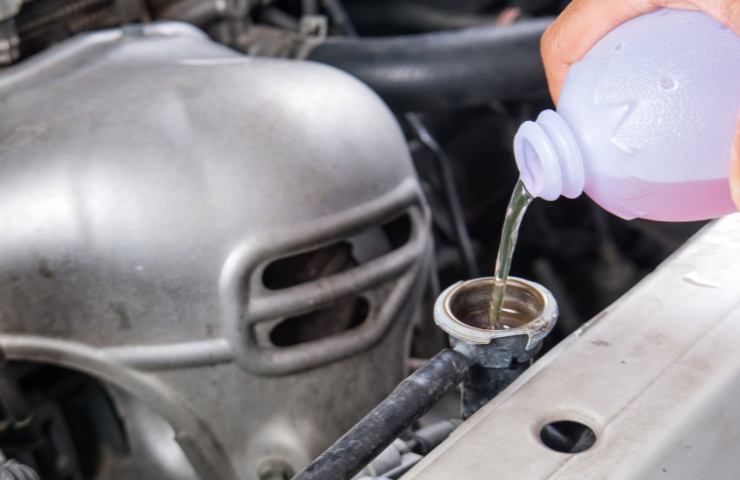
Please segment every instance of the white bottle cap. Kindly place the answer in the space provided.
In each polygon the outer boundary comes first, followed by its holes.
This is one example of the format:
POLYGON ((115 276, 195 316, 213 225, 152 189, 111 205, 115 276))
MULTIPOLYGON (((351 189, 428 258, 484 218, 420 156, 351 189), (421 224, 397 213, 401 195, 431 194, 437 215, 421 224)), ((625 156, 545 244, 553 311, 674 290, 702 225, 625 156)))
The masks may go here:
POLYGON ((514 153, 521 180, 532 195, 547 200, 554 200, 562 195, 573 199, 583 192, 585 180, 583 161, 578 145, 571 129, 559 114, 551 110, 544 110, 534 122, 528 121, 521 126, 514 138, 514 153))

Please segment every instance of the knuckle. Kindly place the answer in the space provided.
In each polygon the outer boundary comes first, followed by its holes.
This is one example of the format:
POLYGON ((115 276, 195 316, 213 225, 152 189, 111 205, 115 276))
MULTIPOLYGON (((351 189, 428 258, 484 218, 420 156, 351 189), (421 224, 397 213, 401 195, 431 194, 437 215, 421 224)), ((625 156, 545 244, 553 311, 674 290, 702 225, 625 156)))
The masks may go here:
POLYGON ((552 23, 545 31, 540 39, 540 48, 543 55, 545 57, 549 56, 553 51, 555 43, 554 39, 557 35, 557 27, 555 23, 552 23))
POLYGON ((740 28, 740 1, 736 0, 726 0, 724 3, 724 7, 726 19, 732 28, 736 29, 740 28))

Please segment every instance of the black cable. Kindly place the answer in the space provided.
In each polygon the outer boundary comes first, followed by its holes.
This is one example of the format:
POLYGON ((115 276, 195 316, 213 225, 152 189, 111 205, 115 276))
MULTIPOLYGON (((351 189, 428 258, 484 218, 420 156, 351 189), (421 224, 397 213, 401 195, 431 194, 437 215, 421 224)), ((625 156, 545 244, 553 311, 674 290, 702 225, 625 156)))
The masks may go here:
POLYGON ((289 14, 275 7, 266 7, 260 11, 260 16, 259 18, 263 23, 287 30, 293 32, 299 31, 299 21, 289 14))
POLYGON ((302 12, 301 12, 303 16, 310 15, 317 15, 319 12, 319 4, 318 0, 302 0, 301 4, 302 12))
POLYGON ((478 270, 473 247, 467 227, 452 168, 450 159, 423 123, 418 115, 413 113, 408 113, 404 116, 422 144, 426 146, 433 154, 437 161, 443 182, 443 187, 452 219, 455 233, 460 251, 460 255, 468 277, 473 278, 480 276, 478 270))
POLYGON ((358 33, 344 7, 340 0, 323 0, 323 4, 334 24, 346 35, 350 37, 357 37, 358 33))

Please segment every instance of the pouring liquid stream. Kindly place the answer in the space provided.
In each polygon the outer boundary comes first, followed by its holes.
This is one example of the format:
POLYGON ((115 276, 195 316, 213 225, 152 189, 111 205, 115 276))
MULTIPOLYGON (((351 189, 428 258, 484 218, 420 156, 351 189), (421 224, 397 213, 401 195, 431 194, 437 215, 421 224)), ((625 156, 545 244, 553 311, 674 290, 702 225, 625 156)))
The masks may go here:
POLYGON ((489 329, 500 329, 505 328, 501 321, 501 316, 506 290, 506 285, 521 222, 524 214, 534 197, 529 193, 522 182, 518 181, 515 187, 508 205, 502 231, 494 272, 494 285, 490 302, 489 313, 489 329))

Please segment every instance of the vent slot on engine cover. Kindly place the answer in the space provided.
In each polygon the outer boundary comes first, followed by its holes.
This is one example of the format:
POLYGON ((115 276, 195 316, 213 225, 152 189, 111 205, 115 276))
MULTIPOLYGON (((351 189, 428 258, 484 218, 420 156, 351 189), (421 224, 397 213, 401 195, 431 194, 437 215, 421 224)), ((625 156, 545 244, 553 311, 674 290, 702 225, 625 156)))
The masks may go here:
POLYGON ((283 289, 324 278, 347 270, 380 257, 406 244, 410 240, 412 224, 409 215, 406 213, 380 226, 370 227, 351 237, 323 247, 273 261, 263 270, 262 283, 267 289, 274 290, 283 289))
POLYGON ((351 297, 338 300, 327 306, 301 315, 284 319, 272 328, 269 335, 270 342, 277 347, 288 347, 317 340, 351 330, 361 325, 368 317, 370 306, 369 301, 362 297, 351 297))

